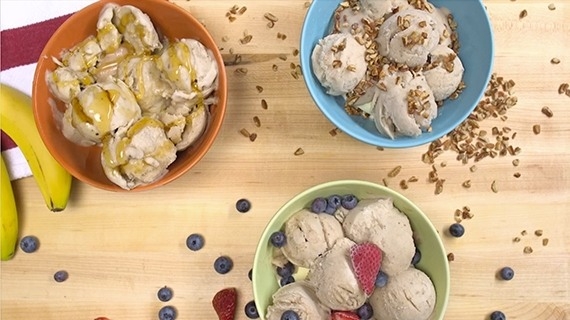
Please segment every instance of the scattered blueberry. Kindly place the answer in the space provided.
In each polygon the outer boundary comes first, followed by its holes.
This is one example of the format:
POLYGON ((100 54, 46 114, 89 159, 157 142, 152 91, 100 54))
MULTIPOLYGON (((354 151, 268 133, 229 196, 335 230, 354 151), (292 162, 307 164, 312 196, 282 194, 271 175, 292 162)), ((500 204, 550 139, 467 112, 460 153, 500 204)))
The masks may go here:
POLYGON ((288 284, 295 282, 295 280, 293 276, 291 274, 290 276, 284 277, 280 279, 280 284, 282 287, 288 284))
POLYGON ((278 248, 283 247, 286 243, 286 236, 284 232, 280 231, 276 231, 270 236, 270 240, 273 246, 277 247, 278 248))
POLYGON ((320 213, 324 212, 327 206, 327 201, 325 198, 319 197, 314 199, 311 205, 311 211, 315 213, 320 213))
POLYGON ((202 235, 198 234, 194 233, 196 234, 191 234, 186 240, 186 244, 189 249, 193 251, 197 251, 204 247, 204 238, 202 235))
POLYGON ((465 230, 463 226, 464 225, 462 225, 458 223, 453 223, 449 228, 449 233, 454 237, 460 237, 464 235, 465 230))
POLYGON ((53 277, 56 282, 63 282, 67 280, 69 276, 68 272, 64 270, 60 270, 55 273, 53 277))
POLYGON ((348 210, 355 208, 358 203, 358 199, 355 195, 349 194, 342 196, 341 205, 342 207, 348 210))
POLYGON ((411 264, 415 266, 421 259, 421 252, 417 247, 414 254, 414 256, 412 258, 411 264))
POLYGON ((360 320, 367 320, 372 318, 373 314, 373 310, 371 305, 367 302, 362 305, 362 306, 358 308, 356 312, 360 318, 360 320))
POLYGON ((379 288, 386 286, 386 285, 388 281, 388 275, 382 271, 380 271, 377 276, 375 282, 375 286, 379 288))
POLYGON ((512 268, 508 267, 503 267, 500 271, 500 275, 503 280, 509 280, 513 279, 514 275, 514 271, 512 268))
POLYGON ((281 277, 286 277, 291 276, 294 272, 295 267, 293 263, 289 262, 287 262, 283 267, 279 267, 279 265, 276 269, 277 274, 281 277))
POLYGON ((248 277, 251 282, 252 279, 253 269, 250 269, 248 273, 248 277))
POLYGON ((504 313, 500 311, 495 311, 491 313, 490 318, 492 320, 506 320, 506 317, 504 313))
POLYGON ((251 208, 251 202, 250 204, 249 200, 245 199, 241 198, 243 199, 239 199, 236 203, 236 208, 239 212, 243 213, 248 212, 251 208))
POLYGON ((35 252, 38 249, 39 245, 39 241, 37 237, 33 236, 24 236, 20 241, 20 247, 24 252, 29 253, 35 252))
POLYGON ((300 320, 299 316, 295 311, 291 310, 287 310, 284 312, 283 313, 281 317, 281 320, 300 320))
POLYGON ((174 307, 170 306, 165 306, 160 309, 158 314, 159 316, 159 320, 172 320, 176 319, 177 315, 176 309, 174 307))
POLYGON ((244 310, 247 317, 251 319, 255 319, 259 318, 259 316, 255 302, 252 300, 253 301, 249 301, 245 306, 245 310, 244 310))
POLYGON ((338 208, 333 205, 327 202, 327 205, 324 211, 324 213, 332 215, 336 212, 337 209, 338 208))
POLYGON ((229 257, 225 256, 220 256, 215 260, 214 264, 214 268, 217 272, 221 274, 225 274, 229 272, 232 268, 233 266, 233 262, 229 257))
POLYGON ((172 289, 166 286, 160 288, 157 293, 158 299, 163 302, 166 302, 172 299, 173 293, 172 289))

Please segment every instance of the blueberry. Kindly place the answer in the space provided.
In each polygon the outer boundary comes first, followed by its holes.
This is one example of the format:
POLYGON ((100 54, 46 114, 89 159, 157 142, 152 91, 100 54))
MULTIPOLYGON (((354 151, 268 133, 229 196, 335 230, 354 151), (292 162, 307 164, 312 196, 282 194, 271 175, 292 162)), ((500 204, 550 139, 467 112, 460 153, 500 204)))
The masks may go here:
POLYGON ((358 203, 358 198, 355 196, 351 194, 347 194, 342 197, 341 204, 342 207, 348 210, 355 208, 358 203))
POLYGON ((327 206, 327 201, 325 198, 319 197, 314 199, 311 205, 311 211, 314 213, 320 213, 324 212, 327 206))
POLYGON ((204 247, 204 238, 202 235, 198 234, 195 233, 188 236, 186 240, 186 244, 189 249, 193 251, 197 251, 204 247))
POLYGON ((327 205, 334 207, 336 209, 340 207, 342 202, 342 197, 339 195, 332 195, 327 198, 327 205))
POLYGON ((514 275, 514 271, 512 268, 508 267, 503 267, 500 271, 500 275, 503 280, 509 280, 513 279, 514 275))
POLYGON ((333 205, 329 203, 327 203, 327 205, 324 211, 324 213, 332 215, 336 212, 337 209, 338 208, 333 205))
POLYGON ((290 276, 284 277, 280 279, 280 284, 282 287, 291 283, 295 282, 295 280, 293 276, 291 274, 290 276))
POLYGON ((421 259, 421 252, 417 247, 414 254, 414 256, 412 258, 411 264, 415 266, 421 259))
POLYGON ((214 267, 215 271, 221 274, 225 274, 229 272, 232 268, 233 266, 233 262, 230 257, 225 256, 221 256, 216 259, 214 263, 214 267))
POLYGON ((281 277, 286 277, 290 276, 294 273, 295 267, 292 262, 287 262, 283 267, 279 267, 279 265, 276 269, 277 274, 281 277))
POLYGON ((60 270, 55 273, 53 277, 56 282, 63 282, 67 280, 69 276, 68 272, 64 270, 60 270))
POLYGON ((286 236, 284 232, 280 231, 276 231, 270 236, 270 240, 273 246, 277 247, 278 248, 283 247, 286 243, 286 236))
POLYGON ((362 305, 362 306, 358 308, 356 312, 360 318, 360 320, 367 320, 372 318, 373 314, 373 310, 371 305, 367 302, 362 305))
POLYGON ((259 314, 258 313, 257 308, 254 301, 252 300, 253 301, 249 301, 245 306, 244 310, 247 317, 251 319, 255 319, 259 318, 259 314))
POLYGON ((158 314, 159 316, 159 320, 172 320, 176 319, 177 315, 176 309, 174 307, 170 306, 165 306, 160 309, 158 314))
POLYGON ((166 302, 172 299, 173 293, 172 289, 166 286, 160 288, 157 293, 158 299, 163 302, 166 302))
POLYGON ((248 273, 248 277, 250 281, 252 280, 253 270, 254 269, 250 269, 248 273))
POLYGON ((39 241, 37 237, 33 236, 24 236, 20 241, 20 247, 24 252, 29 253, 35 252, 38 249, 39 245, 39 241))
POLYGON ((281 320, 300 320, 299 316, 295 311, 291 310, 286 310, 281 316, 281 320))
POLYGON ((449 233, 454 237, 460 237, 464 235, 465 230, 463 226, 464 225, 462 225, 458 223, 453 223, 449 228, 449 233))
POLYGON ((500 311, 495 311, 491 313, 490 318, 492 320, 506 320, 506 317, 504 313, 500 311))
POLYGON ((377 276, 375 282, 375 286, 379 288, 386 286, 386 285, 388 281, 388 275, 382 271, 380 271, 377 276))
POLYGON ((241 198, 243 199, 239 199, 236 203, 236 210, 242 213, 248 212, 251 208, 251 202, 250 204, 249 200, 245 199, 241 198))

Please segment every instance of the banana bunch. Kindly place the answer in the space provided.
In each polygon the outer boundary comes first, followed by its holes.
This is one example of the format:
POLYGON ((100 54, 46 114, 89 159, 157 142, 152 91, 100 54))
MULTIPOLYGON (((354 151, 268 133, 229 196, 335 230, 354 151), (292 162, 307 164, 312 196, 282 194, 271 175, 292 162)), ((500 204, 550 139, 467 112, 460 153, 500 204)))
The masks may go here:
MULTIPOLYGON (((55 212, 64 210, 68 202, 71 190, 72 176, 52 157, 42 140, 36 126, 31 105, 31 98, 22 92, 0 83, 0 129, 13 139, 20 149, 26 159, 43 197, 48 209, 55 212)), ((13 193, 7 171, 2 171, 1 181, 2 185, 1 196, 1 219, 2 227, 0 237, 2 251, 1 256, 2 260, 9 259, 14 251, 18 231, 17 216, 13 193)))

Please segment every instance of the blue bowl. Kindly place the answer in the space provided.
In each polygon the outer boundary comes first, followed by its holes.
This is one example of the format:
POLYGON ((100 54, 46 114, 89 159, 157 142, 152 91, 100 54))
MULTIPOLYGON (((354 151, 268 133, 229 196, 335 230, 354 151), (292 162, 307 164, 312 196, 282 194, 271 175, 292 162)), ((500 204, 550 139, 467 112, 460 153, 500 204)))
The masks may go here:
POLYGON ((463 78, 466 87, 456 100, 447 99, 439 109, 437 118, 432 121, 432 131, 423 133, 417 137, 397 137, 393 139, 381 135, 376 128, 374 122, 361 116, 352 116, 347 114, 344 109, 344 99, 328 95, 312 71, 311 55, 314 47, 329 32, 334 11, 341 1, 329 0, 313 0, 305 18, 301 33, 300 53, 301 57, 301 67, 306 85, 312 98, 323 114, 339 129, 350 136, 358 140, 371 145, 389 148, 409 148, 429 143, 444 136, 463 122, 473 111, 482 97, 491 76, 493 66, 494 48, 492 27, 485 8, 480 0, 431 0, 430 2, 437 7, 444 7, 450 10, 458 25, 457 29, 460 45, 459 56, 462 61, 465 70, 463 78))

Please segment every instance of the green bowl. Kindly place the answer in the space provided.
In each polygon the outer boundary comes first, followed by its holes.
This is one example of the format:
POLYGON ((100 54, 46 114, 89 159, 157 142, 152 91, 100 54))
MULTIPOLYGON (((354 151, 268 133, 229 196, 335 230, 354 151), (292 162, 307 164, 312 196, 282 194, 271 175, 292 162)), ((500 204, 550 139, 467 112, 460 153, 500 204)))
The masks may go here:
POLYGON ((379 197, 391 197, 395 206, 401 211, 408 216, 416 239, 416 245, 422 253, 422 257, 416 267, 426 273, 434 283, 436 294, 436 304, 432 319, 437 320, 443 319, 448 302, 450 287, 450 275, 447 257, 441 240, 437 231, 423 212, 409 200, 397 192, 386 187, 371 182, 355 180, 340 180, 325 183, 312 187, 302 192, 290 200, 283 206, 277 212, 268 223, 259 241, 254 258, 252 280, 254 297, 260 318, 264 320, 267 307, 272 303, 272 295, 278 290, 279 286, 275 273, 275 269, 272 265, 273 249, 269 239, 272 233, 281 229, 285 222, 295 213, 304 208, 308 208, 315 197, 325 197, 334 194, 354 194, 360 199, 379 197))

